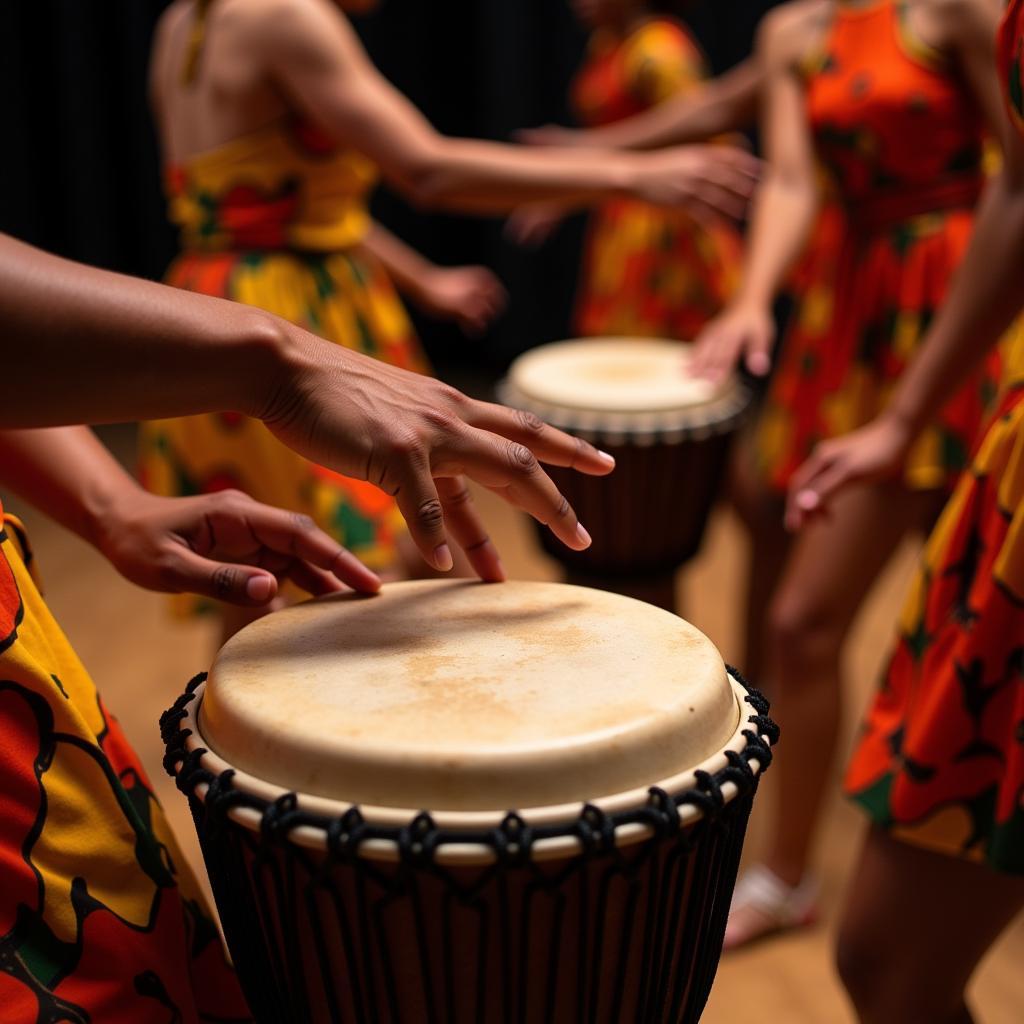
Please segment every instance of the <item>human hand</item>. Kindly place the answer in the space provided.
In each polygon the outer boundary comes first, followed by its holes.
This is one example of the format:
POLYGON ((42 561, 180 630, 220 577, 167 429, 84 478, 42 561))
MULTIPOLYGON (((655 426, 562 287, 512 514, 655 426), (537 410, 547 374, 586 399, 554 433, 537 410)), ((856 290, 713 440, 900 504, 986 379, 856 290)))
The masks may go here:
POLYGON ((436 267, 421 283, 417 299, 424 310, 440 318, 455 320, 466 335, 479 336, 503 311, 507 303, 507 294, 500 280, 484 266, 459 266, 455 267, 436 267))
POLYGON ((775 324, 769 309, 753 304, 740 304, 727 309, 707 324, 695 340, 691 368, 695 375, 714 381, 723 380, 742 359, 747 371, 756 376, 765 376, 771 367, 771 353, 775 337, 775 324))
POLYGON ((450 532, 482 579, 500 579, 504 576, 496 551, 475 511, 463 477, 472 478, 548 526, 568 547, 582 551, 591 541, 568 502, 541 468, 539 461, 572 468, 590 475, 605 475, 614 468, 614 459, 581 440, 548 426, 530 414, 470 398, 438 380, 405 371, 290 329, 281 358, 261 405, 251 410, 285 443, 304 456, 344 474, 367 480, 393 496, 426 563, 444 572, 454 564, 446 536, 450 532))
POLYGON ((619 159, 627 160, 630 170, 631 192, 641 199, 659 205, 688 207, 697 217, 726 216, 735 219, 741 218, 756 187, 761 163, 750 154, 736 147, 709 145, 686 145, 642 154, 620 154, 619 159))
POLYGON ((851 484, 876 482, 898 475, 913 441, 913 432, 895 416, 883 414, 865 426, 846 435, 823 442, 817 445, 809 458, 798 468, 791 481, 787 497, 785 522, 788 529, 797 530, 810 519, 827 513, 830 505, 839 493, 851 484))
POLYGON ((244 606, 266 606, 276 595, 280 581, 288 579, 315 596, 350 588, 363 593, 374 593, 381 587, 379 578, 305 516, 264 505, 239 491, 229 490, 185 498, 165 498, 134 487, 107 510, 96 536, 97 547, 126 579, 150 590, 193 593, 244 606))
POLYGON ((535 248, 547 241, 564 219, 565 209, 558 203, 535 202, 522 205, 510 214, 505 223, 504 235, 521 246, 535 248))

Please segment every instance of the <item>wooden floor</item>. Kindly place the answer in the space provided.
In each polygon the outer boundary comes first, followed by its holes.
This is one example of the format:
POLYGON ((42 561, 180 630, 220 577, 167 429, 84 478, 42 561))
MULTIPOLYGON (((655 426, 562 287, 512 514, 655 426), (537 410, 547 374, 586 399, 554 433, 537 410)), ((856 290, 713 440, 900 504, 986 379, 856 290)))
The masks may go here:
MULTIPOLYGON (((208 666, 215 641, 210 623, 172 624, 160 596, 140 591, 117 576, 96 553, 70 535, 10 501, 4 503, 26 517, 51 606, 139 751, 187 852, 201 872, 195 839, 184 802, 162 771, 157 719, 194 673, 208 666)), ((844 1024, 854 1021, 831 966, 830 945, 834 913, 862 827, 860 816, 836 796, 830 803, 818 853, 829 913, 825 924, 802 935, 778 939, 724 958, 704 1021, 708 1024, 738 1024, 752 1015, 775 1024, 844 1024)), ((688 616, 716 642, 728 659, 737 644, 743 540, 727 511, 715 516, 702 557, 691 566, 681 583, 688 616)), ((858 712, 865 703, 890 640, 902 590, 915 557, 908 545, 881 580, 857 626, 850 650, 847 743, 858 712)), ((1019 1024, 1024 1018, 1024 921, 1017 921, 980 969, 971 993, 980 1023, 1019 1024)), ((488 494, 478 497, 510 573, 521 578, 556 578, 554 566, 537 552, 529 525, 488 494)), ((756 856, 763 830, 755 812, 747 854, 756 856)), ((107 433, 115 449, 130 450, 130 435, 123 429, 107 433)), ((763 807, 772 797, 769 783, 758 798, 763 807)))

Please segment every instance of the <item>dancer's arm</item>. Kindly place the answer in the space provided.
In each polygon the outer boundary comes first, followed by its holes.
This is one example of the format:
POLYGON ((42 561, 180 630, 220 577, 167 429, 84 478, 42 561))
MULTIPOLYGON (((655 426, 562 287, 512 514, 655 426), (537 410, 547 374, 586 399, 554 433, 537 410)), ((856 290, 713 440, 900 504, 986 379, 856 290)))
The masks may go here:
POLYGON ((699 336, 694 356, 694 371, 716 380, 727 375, 742 358, 751 373, 762 375, 768 372, 775 331, 771 310, 777 290, 810 235, 818 202, 812 141, 805 108, 804 87, 797 63, 806 47, 807 33, 815 28, 804 4, 787 5, 767 17, 758 38, 758 55, 767 73, 763 133, 767 160, 763 179, 754 200, 741 286, 730 304, 699 336))
POLYGON ((756 171, 756 162, 747 154, 724 147, 691 147, 652 154, 639 154, 531 148, 470 139, 448 138, 436 132, 418 110, 375 69, 343 14, 328 0, 282 0, 267 3, 254 44, 272 79, 317 126, 339 142, 367 154, 402 193, 422 204, 485 212, 505 212, 528 200, 551 199, 588 201, 614 193, 631 193, 656 203, 704 205, 733 216, 742 211, 756 171))
POLYGON ((569 147, 628 149, 639 150, 707 141, 723 134, 747 129, 756 121, 759 97, 765 84, 765 76, 756 55, 695 89, 669 99, 631 117, 595 128, 577 129, 549 126, 518 132, 517 138, 534 145, 569 147))
POLYGON ((441 266, 431 261, 379 224, 374 223, 362 243, 384 266, 400 291, 414 304, 429 315, 456 321, 465 333, 475 335, 483 333, 494 319, 500 315, 507 303, 507 295, 500 281, 488 268, 479 265, 441 266))

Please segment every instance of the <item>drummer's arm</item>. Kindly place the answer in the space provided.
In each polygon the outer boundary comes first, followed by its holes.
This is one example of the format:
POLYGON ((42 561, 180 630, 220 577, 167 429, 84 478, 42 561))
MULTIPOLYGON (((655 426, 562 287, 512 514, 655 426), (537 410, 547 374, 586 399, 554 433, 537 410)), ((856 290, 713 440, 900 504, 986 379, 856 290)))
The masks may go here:
POLYGON ((177 499, 159 497, 144 491, 86 426, 0 431, 0 484, 81 537, 102 553, 128 579, 148 589, 175 592, 185 591, 245 605, 263 605, 277 593, 277 578, 286 576, 311 593, 328 593, 342 588, 342 582, 369 594, 379 589, 379 579, 306 518, 260 504, 242 494, 228 491, 177 499))
POLYGON ((539 145, 575 146, 587 148, 648 149, 706 141, 720 135, 750 128, 757 116, 758 99, 766 80, 759 60, 755 55, 729 71, 702 84, 698 88, 668 99, 636 115, 607 125, 581 130, 551 126, 518 132, 520 140, 539 145))
POLYGON ((724 376, 743 355, 748 369, 758 375, 768 371, 775 332, 771 309, 777 290, 808 239, 819 202, 812 137, 805 110, 804 86, 796 63, 806 45, 807 17, 802 5, 786 5, 765 19, 758 40, 758 56, 767 72, 762 132, 766 151, 766 171, 754 198, 741 284, 725 311, 710 323, 699 338, 694 358, 694 371, 713 378, 724 376))
POLYGON ((0 234, 0 354, 0 429, 114 422, 233 410, 261 419, 281 441, 308 459, 355 478, 367 480, 393 495, 427 563, 444 570, 452 566, 446 538, 449 531, 485 579, 502 578, 495 552, 474 510, 462 476, 473 478, 544 523, 568 546, 581 550, 590 542, 567 501, 540 467, 540 460, 600 476, 611 471, 615 462, 584 443, 523 414, 471 398, 441 382, 394 367, 317 338, 279 318, 247 306, 98 270, 55 257, 0 234))

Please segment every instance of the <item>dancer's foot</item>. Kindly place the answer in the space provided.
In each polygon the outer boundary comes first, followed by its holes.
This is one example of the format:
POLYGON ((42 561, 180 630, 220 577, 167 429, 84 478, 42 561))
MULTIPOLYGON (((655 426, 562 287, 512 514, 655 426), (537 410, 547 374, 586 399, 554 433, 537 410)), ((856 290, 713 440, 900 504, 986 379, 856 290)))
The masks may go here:
POLYGON ((735 949, 772 934, 809 926, 817 921, 817 905, 818 885, 813 879, 806 877, 796 886, 789 885, 768 868, 760 864, 752 867, 742 874, 736 885, 725 935, 724 946, 726 950, 735 949))

